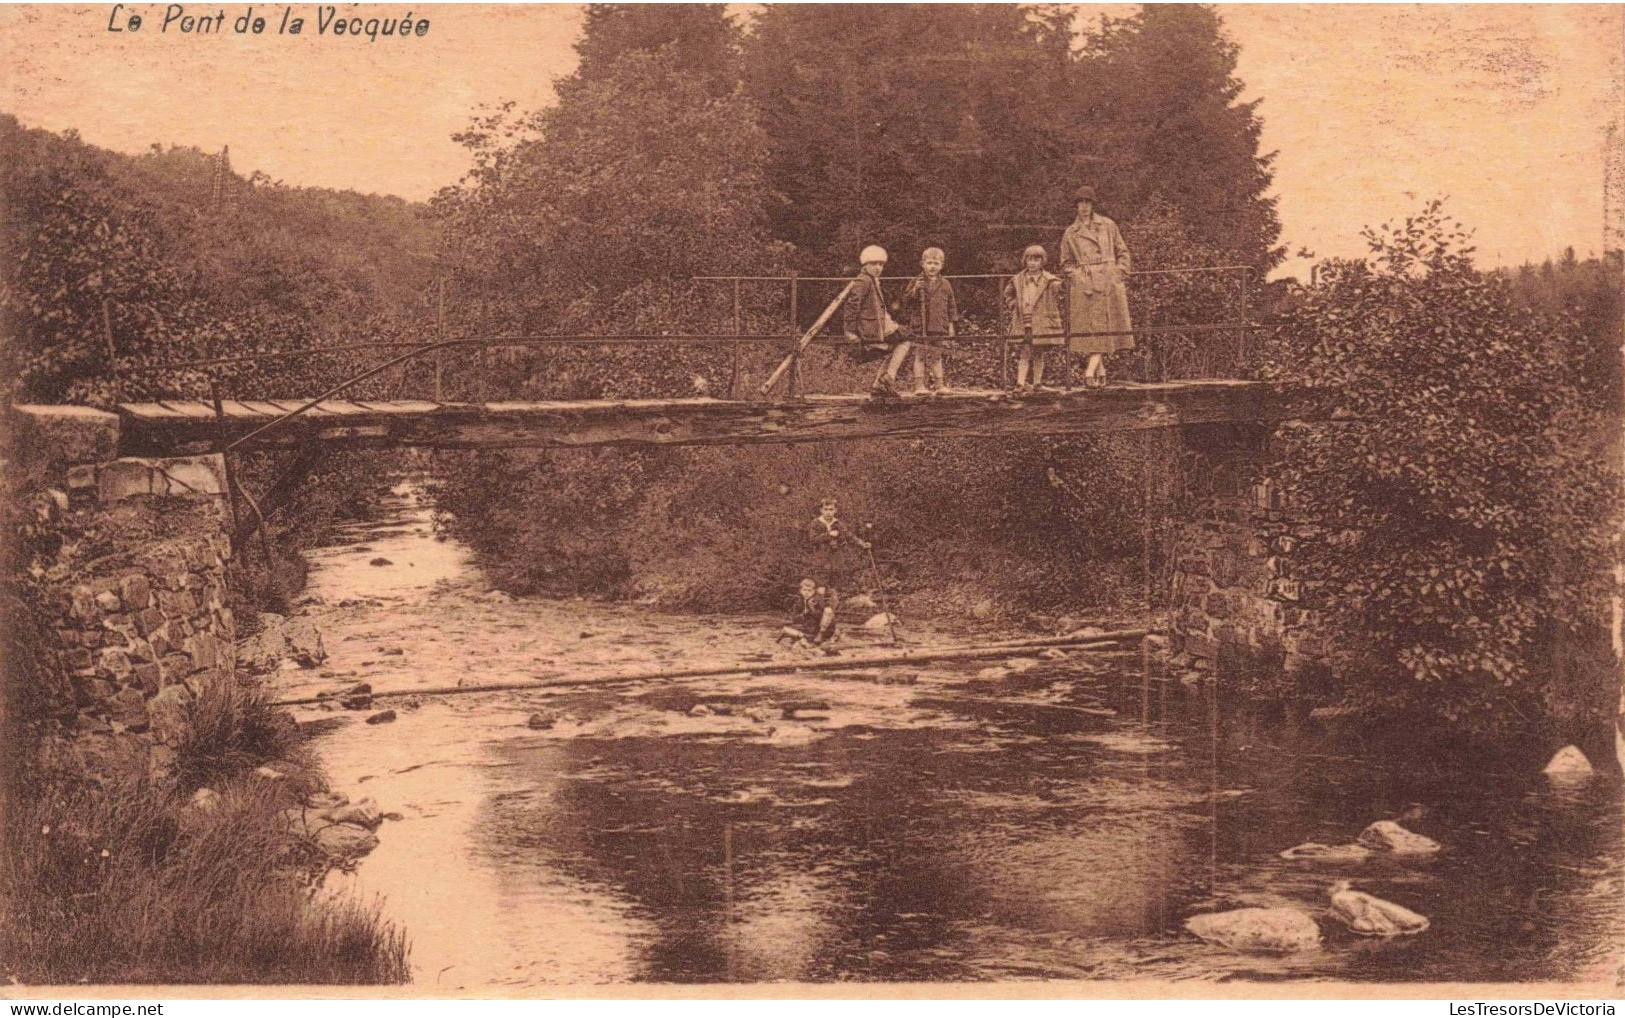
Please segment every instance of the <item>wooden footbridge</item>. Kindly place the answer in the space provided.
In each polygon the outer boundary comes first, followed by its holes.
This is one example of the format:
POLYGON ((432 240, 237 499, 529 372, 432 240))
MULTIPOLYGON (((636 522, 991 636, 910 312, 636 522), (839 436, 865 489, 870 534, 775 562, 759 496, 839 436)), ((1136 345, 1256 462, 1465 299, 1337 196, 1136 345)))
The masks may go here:
POLYGON ((206 402, 172 401, 119 404, 121 456, 166 456, 213 450, 224 444, 236 451, 355 447, 417 447, 451 449, 510 447, 573 448, 596 446, 762 444, 861 439, 903 439, 945 435, 1082 434, 1230 423, 1279 421, 1302 412, 1291 392, 1259 381, 1195 380, 1028 392, 968 390, 881 400, 855 395, 819 395, 778 402, 701 398, 468 403, 291 399, 206 402))
MULTIPOLYGON (((790 277, 704 277, 732 284, 734 328, 731 335, 531 336, 389 344, 407 349, 321 393, 301 398, 175 400, 119 404, 121 456, 168 456, 210 451, 304 450, 309 453, 342 448, 416 447, 450 449, 515 447, 574 448, 597 446, 768 444, 862 439, 1096 433, 1226 424, 1272 424, 1304 413, 1298 394, 1268 383, 1228 378, 1109 384, 1103 387, 1026 390, 967 389, 881 400, 858 394, 800 394, 801 366, 812 345, 849 346, 822 334, 847 295, 842 289, 807 329, 798 312, 798 285, 847 283, 850 279, 790 277), (483 370, 490 350, 571 346, 608 347, 627 345, 703 345, 732 354, 732 372, 725 389, 729 397, 515 401, 487 401, 482 379, 472 402, 441 399, 441 374, 447 356, 483 370), (741 285, 748 282, 787 286, 793 335, 743 335, 741 285), (357 384, 413 362, 434 362, 433 399, 353 399, 357 384), (781 347, 788 339, 788 351, 760 388, 744 383, 740 350, 763 344, 781 347)), ((1137 278, 1219 273, 1238 280, 1237 321, 1141 327, 1121 333, 1063 333, 1050 338, 1063 342, 1085 335, 1130 335, 1155 342, 1168 333, 1245 337, 1263 327, 1248 320, 1247 266, 1135 271, 1137 278)), ((956 343, 1002 343, 1006 384, 1012 350, 1026 337, 1002 335, 999 304, 956 343)), ((192 369, 301 354, 244 354, 185 365, 192 369)), ((953 276, 956 286, 1002 285, 1006 276, 953 276)))

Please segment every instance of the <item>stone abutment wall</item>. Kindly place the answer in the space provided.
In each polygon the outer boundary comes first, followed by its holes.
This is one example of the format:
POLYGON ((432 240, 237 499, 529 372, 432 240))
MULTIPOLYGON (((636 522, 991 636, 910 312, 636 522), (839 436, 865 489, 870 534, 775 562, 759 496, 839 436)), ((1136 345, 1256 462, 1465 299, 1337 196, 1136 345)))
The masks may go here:
POLYGON ((1296 563, 1303 546, 1326 538, 1322 528, 1294 517, 1274 483, 1264 473, 1261 440, 1246 446, 1204 450, 1199 442, 1188 453, 1184 475, 1189 517, 1171 527, 1169 540, 1171 628, 1171 648, 1180 663, 1217 671, 1220 676, 1270 672, 1301 680, 1325 673, 1328 648, 1318 631, 1318 584, 1297 574, 1296 563))
MULTIPOLYGON (((218 685, 235 681, 235 622, 227 605, 225 567, 231 553, 223 457, 216 455, 162 459, 116 459, 118 420, 111 414, 50 408, 14 407, 11 469, 25 469, 42 482, 17 509, 26 528, 22 586, 35 614, 34 639, 51 645, 37 650, 58 660, 69 687, 54 692, 50 706, 56 722, 40 741, 43 766, 100 782, 143 776, 162 781, 169 775, 177 747, 188 735, 197 699, 218 685)), ((5 681, 20 681, 13 669, 5 681)))

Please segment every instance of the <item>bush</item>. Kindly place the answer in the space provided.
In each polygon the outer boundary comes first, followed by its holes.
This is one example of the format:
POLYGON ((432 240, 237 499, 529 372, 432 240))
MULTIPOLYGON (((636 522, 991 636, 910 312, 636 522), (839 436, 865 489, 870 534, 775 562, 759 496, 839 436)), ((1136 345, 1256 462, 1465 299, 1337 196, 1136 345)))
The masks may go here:
POLYGON ((1474 269, 1466 235, 1434 202, 1404 224, 1368 232, 1372 260, 1323 265, 1319 284, 1299 293, 1278 339, 1272 373, 1320 392, 1331 405, 1333 419, 1286 432, 1280 469, 1293 509, 1326 525, 1331 539, 1307 547, 1306 572, 1322 582, 1326 619, 1340 637, 1339 669, 1349 698, 1486 736, 1528 729, 1553 716, 1553 698, 1567 703, 1570 716, 1594 715, 1613 679, 1590 678, 1587 704, 1551 691, 1571 677, 1553 675, 1554 641, 1606 638, 1612 540, 1619 526, 1617 461, 1605 454, 1618 423, 1598 412, 1577 358, 1554 353, 1581 345, 1586 331, 1571 317, 1518 307, 1504 282, 1474 269))

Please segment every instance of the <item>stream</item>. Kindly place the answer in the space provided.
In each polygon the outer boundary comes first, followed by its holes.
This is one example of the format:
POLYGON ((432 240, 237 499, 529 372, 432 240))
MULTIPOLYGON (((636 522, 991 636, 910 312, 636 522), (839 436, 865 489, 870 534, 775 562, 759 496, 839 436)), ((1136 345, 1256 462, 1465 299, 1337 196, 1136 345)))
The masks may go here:
MULTIPOLYGON (((318 625, 331 658, 318 670, 283 669, 278 695, 303 696, 361 681, 389 690, 559 677, 557 688, 380 701, 399 715, 391 724, 363 724, 368 712, 297 707, 334 789, 401 815, 380 828, 381 845, 333 885, 381 902, 385 916, 408 931, 415 982, 424 992, 639 982, 1070 980, 1613 981, 1625 955, 1625 816, 1618 791, 1599 781, 1408 767, 1406 760, 1369 759, 1316 726, 1229 707, 1207 690, 1153 679, 1140 652, 914 664, 903 670, 593 684, 624 672, 774 658, 775 618, 683 616, 604 602, 515 599, 491 590, 465 547, 435 535, 426 490, 403 481, 372 517, 311 554, 310 585, 299 611, 318 625), (1323 950, 1287 957, 1238 955, 1185 934, 1183 918, 1219 908, 1283 904, 1305 907, 1321 921, 1323 950), (1302 841, 1349 842, 1371 821, 1395 816, 1414 802, 1424 813, 1409 826, 1445 845, 1436 857, 1337 864, 1283 861, 1277 853, 1302 841), (1354 936, 1326 913, 1327 890, 1336 878, 1430 917, 1427 933, 1387 941, 1354 936)), ((966 642, 970 633, 907 628, 911 643, 966 642)))

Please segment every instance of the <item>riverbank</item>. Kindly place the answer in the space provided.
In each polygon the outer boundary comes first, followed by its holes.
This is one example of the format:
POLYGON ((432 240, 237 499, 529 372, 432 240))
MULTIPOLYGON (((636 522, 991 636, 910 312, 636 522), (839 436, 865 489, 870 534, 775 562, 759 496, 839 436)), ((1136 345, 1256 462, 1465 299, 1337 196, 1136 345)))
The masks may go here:
MULTIPOLYGON (((17 576, 4 593, 4 747, 0 787, 0 977, 24 984, 127 983, 390 983, 405 977, 405 934, 371 906, 316 890, 329 868, 352 864, 354 853, 328 831, 297 822, 334 797, 291 717, 268 706, 260 682, 222 656, 218 675, 163 681, 165 695, 146 698, 133 685, 126 696, 93 695, 129 665, 103 637, 130 628, 119 608, 137 611, 149 596, 149 579, 135 569, 96 588, 107 624, 86 608, 68 635, 100 658, 94 681, 68 674, 51 634, 39 620, 39 591, 17 576)), ((289 518, 283 531, 254 546, 255 561, 224 565, 235 572, 218 624, 229 639, 235 616, 254 631, 262 607, 284 604, 306 574, 300 539, 282 540, 292 530, 311 540, 338 514, 334 485, 319 511, 308 504, 289 518)), ((32 570, 73 588, 78 566, 65 540, 59 552, 33 547, 32 570)), ((13 517, 10 540, 28 540, 27 517, 13 517)), ((166 637, 178 644, 190 630, 177 620, 166 637)), ((166 585, 164 606, 186 607, 166 585)), ((173 528, 198 523, 174 512, 173 528)))

